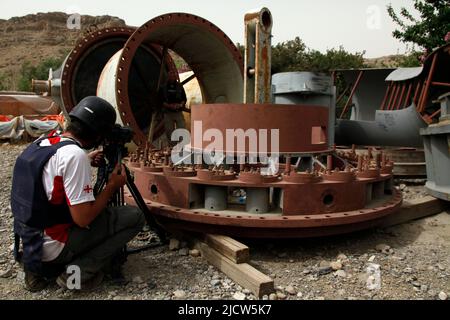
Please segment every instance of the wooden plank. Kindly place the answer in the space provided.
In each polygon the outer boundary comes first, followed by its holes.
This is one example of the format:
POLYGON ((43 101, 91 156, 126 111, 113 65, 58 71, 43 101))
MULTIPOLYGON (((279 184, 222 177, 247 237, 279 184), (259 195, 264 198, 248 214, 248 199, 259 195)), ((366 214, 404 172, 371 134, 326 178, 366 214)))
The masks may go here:
POLYGON ((214 266, 242 287, 248 289, 259 298, 274 292, 274 281, 269 277, 256 269, 247 263, 236 264, 231 260, 221 254, 203 242, 197 242, 196 247, 201 251, 202 255, 210 264, 214 266))
POLYGON ((396 225, 433 215, 438 214, 442 212, 447 208, 447 204, 443 201, 439 199, 434 198, 430 196, 427 196, 422 198, 409 201, 404 201, 402 206, 398 212, 388 216, 382 221, 381 227, 387 227, 396 225))
POLYGON ((249 262, 249 248, 245 245, 229 237, 220 235, 216 235, 206 234, 204 238, 206 244, 237 264, 249 262))

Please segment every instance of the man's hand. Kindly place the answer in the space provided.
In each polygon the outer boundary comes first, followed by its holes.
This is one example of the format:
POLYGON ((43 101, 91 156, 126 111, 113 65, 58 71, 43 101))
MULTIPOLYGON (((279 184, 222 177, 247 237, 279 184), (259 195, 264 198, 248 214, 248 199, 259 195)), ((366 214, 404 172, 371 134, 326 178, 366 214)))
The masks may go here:
POLYGON ((105 164, 105 161, 103 151, 99 150, 97 150, 88 154, 88 156, 91 160, 91 166, 94 167, 99 167, 105 164))
POLYGON ((118 163, 112 173, 109 179, 108 184, 110 184, 116 189, 118 189, 126 184, 127 180, 126 174, 126 170, 124 165, 118 163))

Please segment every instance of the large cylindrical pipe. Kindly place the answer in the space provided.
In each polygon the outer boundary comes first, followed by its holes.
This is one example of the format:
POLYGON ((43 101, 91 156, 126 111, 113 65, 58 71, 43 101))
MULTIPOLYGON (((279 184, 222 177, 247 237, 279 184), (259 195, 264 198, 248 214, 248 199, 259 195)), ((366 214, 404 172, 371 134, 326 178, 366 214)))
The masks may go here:
POLYGON ((227 189, 228 188, 224 187, 209 186, 205 188, 205 209, 212 211, 222 211, 227 209, 227 189))
MULTIPOLYGON (((139 54, 139 50, 144 43, 153 43, 172 50, 182 57, 191 68, 197 77, 205 103, 240 103, 243 98, 243 60, 238 50, 233 43, 220 29, 210 22, 200 17, 184 13, 173 13, 160 16, 149 21, 138 29, 130 38, 125 45, 123 50, 118 58, 115 81, 115 98, 123 123, 128 124, 133 128, 137 129, 134 141, 138 144, 143 144, 148 140, 144 129, 145 123, 138 123, 141 119, 138 114, 142 109, 133 98, 133 76, 132 69, 139 54)), ((151 110, 146 108, 147 115, 151 115, 151 110)))
POLYGON ((97 84, 104 67, 113 55, 122 48, 135 29, 130 27, 126 27, 118 28, 107 28, 95 31, 80 39, 66 58, 61 68, 61 79, 52 79, 52 94, 57 100, 61 99, 61 107, 66 116, 80 100, 87 96, 96 95, 97 84))
MULTIPOLYGON (((126 109, 120 108, 123 104, 123 100, 117 100, 117 72, 119 63, 124 50, 120 50, 107 62, 99 79, 96 94, 111 103, 116 109, 118 122, 124 125, 132 127, 136 135, 147 135, 151 121, 152 115, 156 109, 161 107, 157 91, 160 74, 162 52, 161 48, 155 46, 151 47, 146 46, 142 46, 138 49, 133 61, 127 87, 129 92, 128 99, 130 101, 132 114, 135 119, 135 123, 130 123, 127 119, 126 109)), ((164 64, 162 78, 167 79, 168 70, 177 70, 169 54, 167 53, 164 64)), ((160 130, 155 132, 154 138, 157 138, 162 132, 165 128, 160 128, 160 130)))
POLYGON ((264 214, 269 212, 269 203, 270 199, 269 194, 269 188, 248 188, 247 190, 246 207, 246 211, 250 213, 257 214, 264 214))

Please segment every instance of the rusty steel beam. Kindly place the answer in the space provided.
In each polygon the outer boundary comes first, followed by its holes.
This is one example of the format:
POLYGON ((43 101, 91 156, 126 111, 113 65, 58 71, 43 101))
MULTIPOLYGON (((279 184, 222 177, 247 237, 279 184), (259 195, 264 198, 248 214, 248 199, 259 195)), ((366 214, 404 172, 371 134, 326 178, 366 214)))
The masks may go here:
POLYGON ((406 83, 403 83, 402 86, 401 92, 397 103, 396 106, 396 110, 398 110, 402 107, 401 106, 404 96, 406 89, 406 83))
POLYGON ((411 95, 413 84, 412 82, 411 82, 408 87, 408 89, 407 93, 405 97, 405 102, 404 100, 403 104, 399 107, 404 108, 406 105, 407 107, 410 103, 411 95))
POLYGON ((399 93, 401 89, 401 85, 397 83, 396 88, 392 102, 390 106, 389 110, 394 110, 395 108, 395 107, 399 93))
POLYGON ((418 107, 418 102, 419 104, 418 98, 419 100, 419 94, 421 89, 422 83, 420 79, 419 80, 417 83, 417 85, 413 99, 413 103, 418 107))
POLYGON ((340 116, 340 119, 342 119, 344 115, 345 115, 355 93, 361 80, 364 73, 364 72, 362 69, 359 73, 358 77, 352 89, 351 93, 347 102, 340 116))
POLYGON ((392 87, 392 88, 388 103, 386 110, 391 110, 392 105, 395 94, 398 88, 398 84, 396 83, 394 83, 392 87))
POLYGON ((434 86, 439 86, 450 87, 450 83, 438 82, 432 82, 431 84, 434 86))
POLYGON ((386 104, 387 101, 392 87, 393 86, 393 82, 390 82, 387 87, 386 92, 381 105, 381 110, 385 110, 386 104))
POLYGON ((336 105, 338 105, 344 97, 345 95, 348 91, 349 89, 350 91, 350 87, 348 85, 337 99, 336 101, 336 105))
POLYGON ((426 81, 423 94, 420 101, 419 111, 424 113, 426 106, 426 105, 428 98, 432 80, 436 69, 436 65, 438 57, 438 54, 434 54, 433 58, 428 76, 428 77, 426 81))

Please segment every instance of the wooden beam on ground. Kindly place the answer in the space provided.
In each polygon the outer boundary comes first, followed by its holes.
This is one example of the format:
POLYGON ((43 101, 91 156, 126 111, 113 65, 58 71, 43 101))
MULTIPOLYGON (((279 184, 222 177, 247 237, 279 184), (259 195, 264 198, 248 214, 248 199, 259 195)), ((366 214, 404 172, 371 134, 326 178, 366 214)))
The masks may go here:
POLYGON ((441 213, 441 212, 445 211, 448 206, 445 202, 439 199, 434 198, 430 196, 421 198, 408 201, 404 201, 403 205, 398 212, 388 216, 384 219, 380 227, 388 227, 408 222, 441 213))
POLYGON ((224 256, 231 260, 237 264, 249 262, 249 247, 229 237, 221 235, 216 235, 206 234, 204 238, 204 242, 209 246, 217 251, 224 256))
POLYGON ((259 298, 274 292, 274 280, 256 269, 247 263, 243 263, 237 264, 214 249, 205 243, 197 240, 195 247, 200 250, 202 255, 210 264, 214 266, 242 287, 248 289, 259 298))

